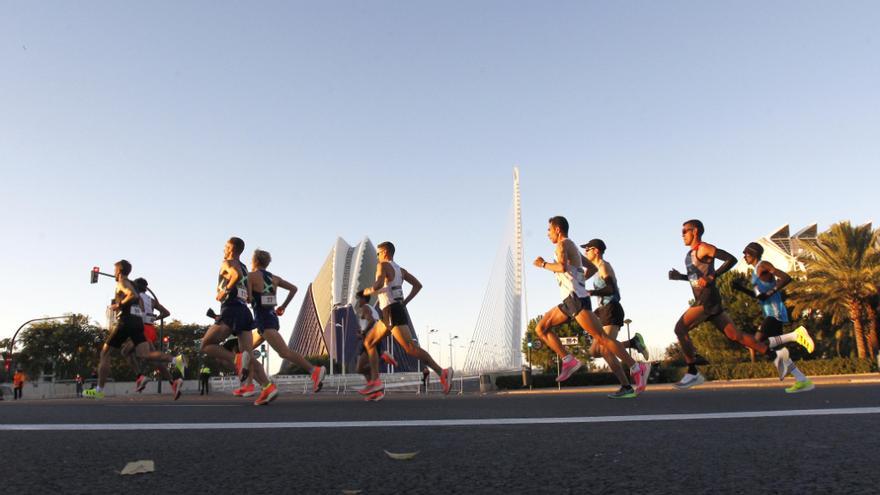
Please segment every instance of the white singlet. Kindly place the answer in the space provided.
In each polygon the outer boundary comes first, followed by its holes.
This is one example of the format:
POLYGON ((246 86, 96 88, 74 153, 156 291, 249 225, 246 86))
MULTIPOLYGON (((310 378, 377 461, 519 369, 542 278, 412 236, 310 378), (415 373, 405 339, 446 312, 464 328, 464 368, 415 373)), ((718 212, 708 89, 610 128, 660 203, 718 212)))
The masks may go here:
MULTIPOLYGON (((372 316, 373 322, 376 322, 380 320, 380 314, 373 305, 367 305, 367 306, 371 312, 372 316)), ((366 331, 370 329, 368 326, 369 324, 368 320, 364 319, 360 319, 360 327, 362 331, 366 331)))
MULTIPOLYGON (((574 293, 577 298, 583 298, 588 296, 584 274, 580 265, 580 258, 578 257, 578 263, 574 263, 570 258, 566 272, 556 273, 555 274, 560 290, 560 294, 563 300, 564 300, 574 293)), ((569 238, 562 242, 573 243, 569 238)), ((574 250, 578 256, 581 256, 577 252, 577 247, 574 250)))
POLYGON ((153 324, 155 320, 155 317, 153 313, 152 297, 145 292, 139 294, 142 302, 144 312, 142 316, 143 322, 146 324, 153 324))
POLYGON ((401 268, 393 261, 386 262, 393 268, 394 277, 389 284, 386 278, 385 284, 377 293, 378 301, 381 309, 384 309, 394 303, 403 301, 403 290, 402 288, 403 280, 401 268))

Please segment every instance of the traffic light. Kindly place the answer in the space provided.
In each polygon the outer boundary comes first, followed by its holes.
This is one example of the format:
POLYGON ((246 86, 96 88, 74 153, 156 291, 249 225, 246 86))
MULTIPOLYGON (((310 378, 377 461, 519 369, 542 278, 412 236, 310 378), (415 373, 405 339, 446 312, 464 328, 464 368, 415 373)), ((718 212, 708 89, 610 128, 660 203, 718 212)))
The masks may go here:
POLYGON ((163 344, 169 344, 170 340, 169 336, 164 336, 162 340, 163 342, 163 344))
POLYGON ((90 276, 91 274, 90 283, 94 284, 98 282, 98 277, 100 272, 100 268, 96 266, 91 270, 90 276))
POLYGON ((4 368, 7 373, 10 372, 11 368, 11 353, 7 352, 3 352, 2 355, 4 362, 4 368))

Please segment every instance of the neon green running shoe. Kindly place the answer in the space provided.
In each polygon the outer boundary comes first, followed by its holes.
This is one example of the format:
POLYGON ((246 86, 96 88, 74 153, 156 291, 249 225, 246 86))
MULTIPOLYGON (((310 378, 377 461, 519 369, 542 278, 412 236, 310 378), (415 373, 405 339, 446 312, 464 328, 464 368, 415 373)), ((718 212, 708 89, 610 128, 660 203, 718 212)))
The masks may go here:
POLYGON ((644 358, 647 362, 649 359, 649 352, 646 346, 643 336, 637 332, 634 337, 633 341, 637 350, 644 358))
POLYGON ((104 399, 105 395, 103 391, 97 391, 97 390, 93 388, 94 389, 89 389, 84 391, 83 394, 84 397, 92 399, 104 399))
POLYGON ((635 398, 637 395, 634 389, 630 386, 621 386, 619 390, 611 394, 608 394, 607 397, 614 399, 635 398))
POLYGON ((814 349, 814 342, 807 330, 804 326, 800 326, 795 330, 796 338, 797 343, 806 349, 808 353, 813 353, 814 349))
POLYGON ((813 390, 815 387, 813 382, 808 379, 801 382, 797 382, 792 386, 785 389, 785 392, 790 394, 806 392, 813 390))

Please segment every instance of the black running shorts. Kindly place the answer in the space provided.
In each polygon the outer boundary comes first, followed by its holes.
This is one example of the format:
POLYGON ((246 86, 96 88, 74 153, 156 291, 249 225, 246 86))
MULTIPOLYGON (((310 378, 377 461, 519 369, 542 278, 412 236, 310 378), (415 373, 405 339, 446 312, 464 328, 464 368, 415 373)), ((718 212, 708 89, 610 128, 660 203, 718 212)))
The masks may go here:
POLYGON ((119 349, 126 340, 131 339, 135 346, 146 341, 143 330, 143 319, 139 316, 129 315, 121 316, 114 327, 111 331, 106 342, 109 347, 119 349))
POLYGON ((619 302, 611 302, 597 308, 595 312, 596 315, 599 319, 603 327, 608 326, 623 326, 625 317, 624 310, 619 302))
POLYGON ((764 339, 774 336, 779 336, 783 333, 783 329, 784 323, 775 318, 771 316, 767 316, 763 321, 759 329, 759 331, 764 339))
POLYGON ((389 329, 397 326, 408 325, 409 318, 405 306, 400 302, 395 302, 382 309, 382 320, 385 325, 389 329))
POLYGON ((592 308, 591 301, 589 297, 578 298, 573 292, 557 307, 571 319, 575 318, 582 310, 590 311, 592 308))

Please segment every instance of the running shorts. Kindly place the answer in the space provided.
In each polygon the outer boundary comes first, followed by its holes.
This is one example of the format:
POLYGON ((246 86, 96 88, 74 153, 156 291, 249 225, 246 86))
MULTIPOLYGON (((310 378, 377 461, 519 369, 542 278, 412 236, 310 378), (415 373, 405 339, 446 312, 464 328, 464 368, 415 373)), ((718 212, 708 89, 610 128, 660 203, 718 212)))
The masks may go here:
POLYGON ((254 310, 254 321, 259 335, 262 335, 266 329, 280 330, 280 323, 273 307, 258 308, 254 310))
POLYGON ((585 297, 579 298, 572 292, 558 307, 561 311, 571 319, 575 318, 582 310, 590 311, 592 308, 590 297, 585 297))
POLYGON ((155 344, 157 339, 156 327, 152 324, 145 323, 143 332, 146 340, 152 344, 155 344))
POLYGON ((229 327, 232 334, 236 336, 242 332, 250 331, 255 327, 253 317, 249 308, 243 303, 234 302, 230 304, 226 304, 221 307, 221 311, 219 323, 229 327))
POLYGON ((397 326, 408 325, 409 319, 405 306, 400 302, 395 302, 382 309, 382 320, 386 327, 390 329, 397 326))
POLYGON ((146 341, 144 336, 143 321, 141 317, 128 314, 121 316, 111 331, 106 342, 107 345, 118 350, 127 339, 131 339, 135 346, 146 341))
POLYGON ((619 302, 611 302, 597 308, 595 312, 596 315, 599 319, 603 327, 608 326, 623 326, 625 317, 624 309, 619 302))

